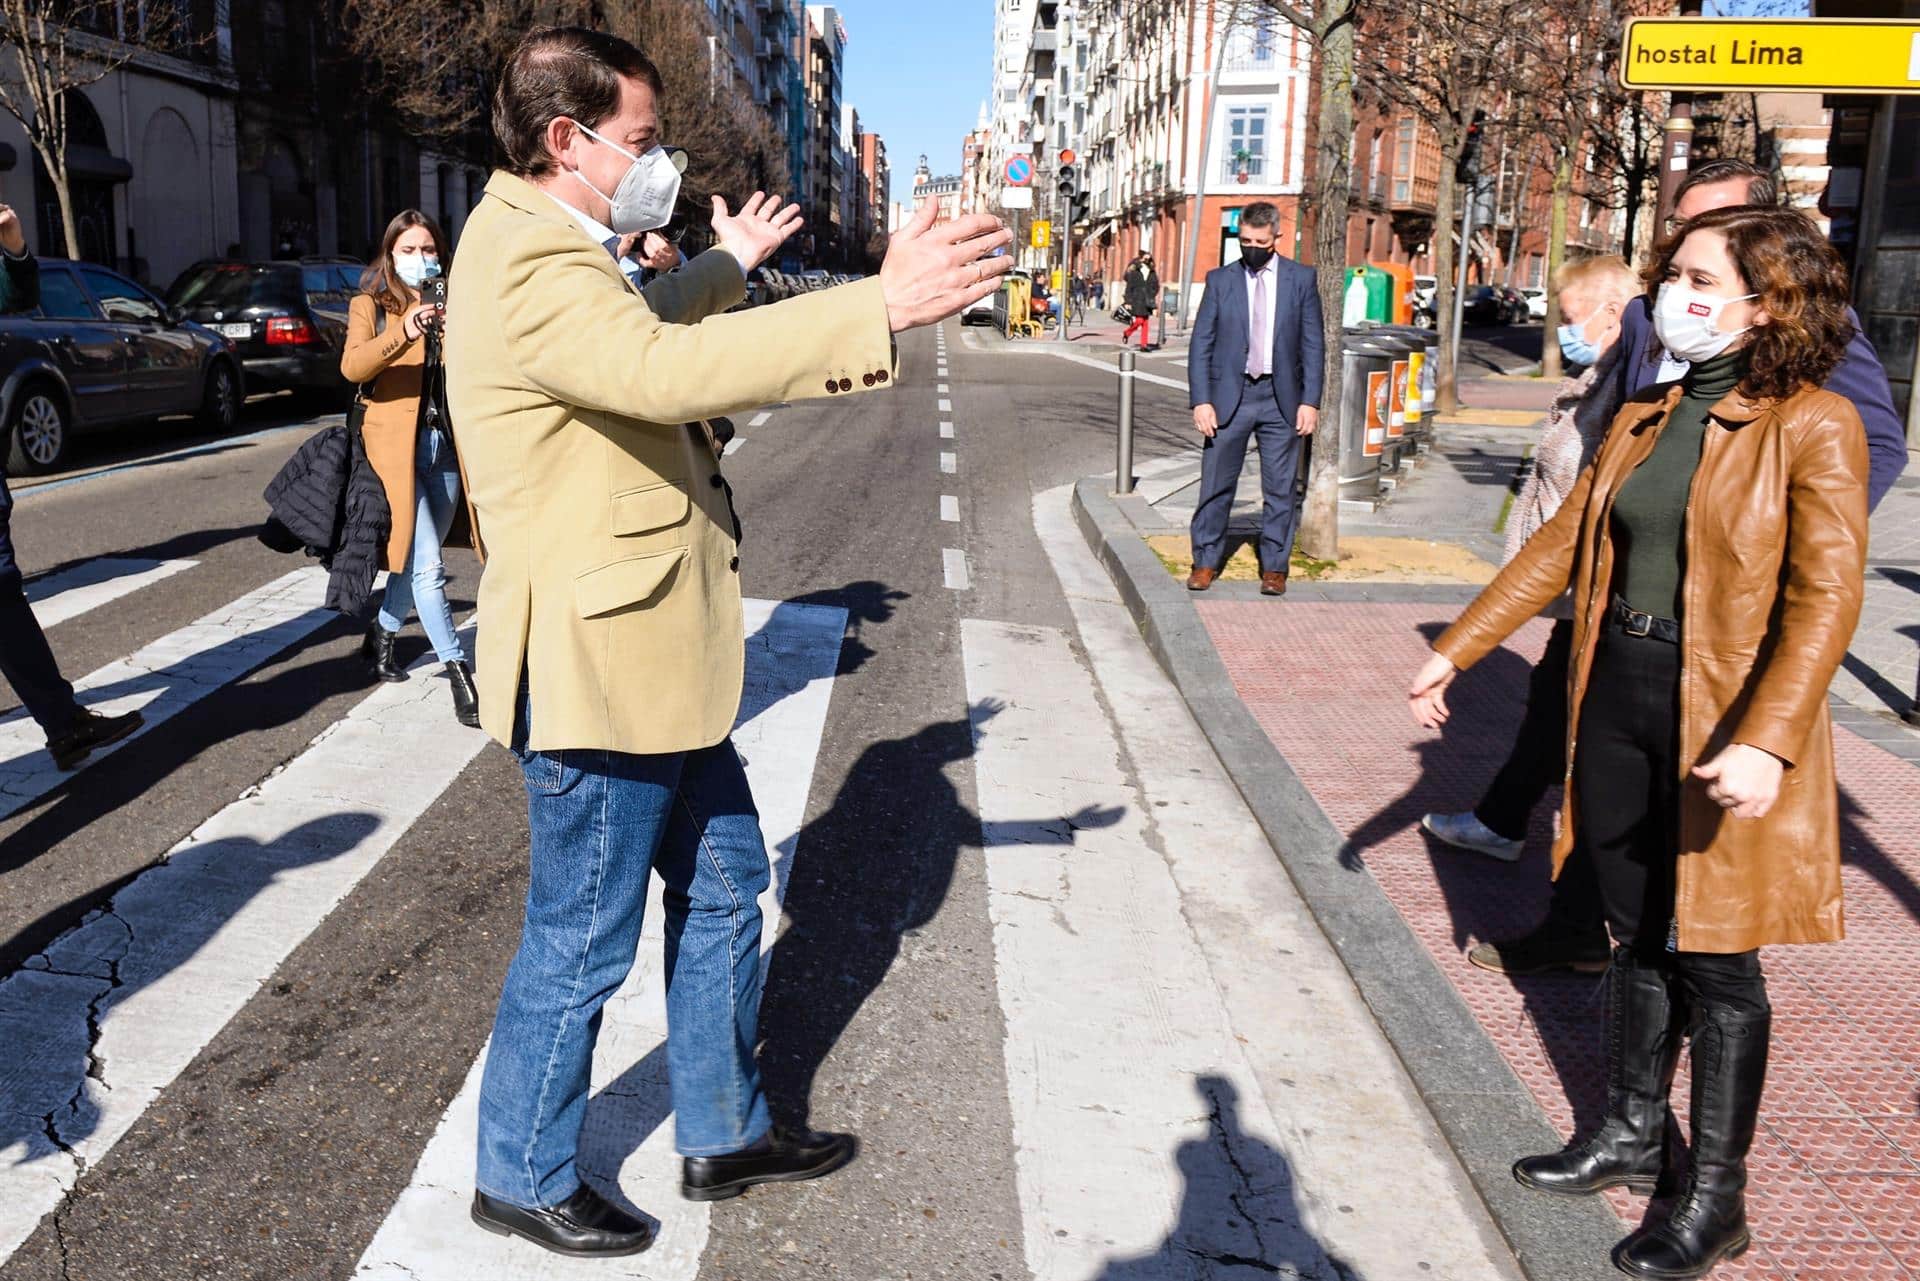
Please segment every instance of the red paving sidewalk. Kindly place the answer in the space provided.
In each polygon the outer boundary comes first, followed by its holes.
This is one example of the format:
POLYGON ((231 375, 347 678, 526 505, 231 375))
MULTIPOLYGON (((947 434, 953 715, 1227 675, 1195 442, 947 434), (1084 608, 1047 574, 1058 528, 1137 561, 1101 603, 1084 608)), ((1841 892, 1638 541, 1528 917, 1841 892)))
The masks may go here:
MULTIPOLYGON (((1471 942, 1521 931, 1535 923, 1546 897, 1549 806, 1540 807, 1526 860, 1514 866, 1429 843, 1417 826, 1422 812, 1469 808, 1504 757, 1519 718, 1525 673, 1546 639, 1547 623, 1537 621, 1455 684, 1444 738, 1417 729, 1407 713, 1403 689, 1453 609, 1426 605, 1205 601, 1197 607, 1241 697, 1376 879, 1557 1127, 1566 1133, 1605 1106, 1598 980, 1573 976, 1513 980, 1473 968, 1463 956, 1471 942)), ((1754 1157, 1749 1209, 1756 1245, 1741 1261, 1716 1269, 1715 1278, 1920 1279, 1920 771, 1843 728, 1835 731, 1843 816, 1848 939, 1839 945, 1768 949, 1765 960, 1776 1018, 1773 1058, 1754 1157)), ((1620 1191, 1612 1202, 1626 1223, 1639 1223, 1647 1203, 1620 1191)), ((1685 1067, 1674 1098, 1685 1115, 1685 1067)))

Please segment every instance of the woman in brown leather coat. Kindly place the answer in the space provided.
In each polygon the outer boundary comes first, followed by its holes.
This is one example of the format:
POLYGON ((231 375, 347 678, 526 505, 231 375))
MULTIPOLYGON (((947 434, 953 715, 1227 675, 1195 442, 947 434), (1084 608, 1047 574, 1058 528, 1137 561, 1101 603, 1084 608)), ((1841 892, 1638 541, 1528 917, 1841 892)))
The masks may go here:
POLYGON ((421 301, 421 285, 441 274, 446 257, 444 238, 435 221, 415 209, 396 215, 384 235, 381 253, 362 278, 362 291, 351 303, 341 371, 348 380, 361 385, 365 408, 363 431, 368 459, 384 485, 393 519, 385 566, 389 573, 382 607, 369 629, 362 651, 377 678, 393 682, 407 679, 393 657, 394 637, 415 609, 451 684, 456 715, 463 724, 478 725, 478 702, 470 666, 445 596, 442 551, 461 505, 461 476, 445 409, 444 376, 436 356, 443 318, 437 306, 421 301))
POLYGON ((1632 1276, 1692 1279, 1748 1249, 1745 1173, 1765 1076, 1771 1016, 1758 950, 1762 945, 1837 941, 1843 936, 1837 796, 1826 694, 1860 613, 1867 532, 1867 456, 1863 429, 1851 402, 1820 389, 1851 337, 1846 269, 1808 219, 1791 210, 1745 207, 1702 214, 1661 245, 1646 280, 1656 290, 1655 329, 1668 355, 1691 363, 1681 380, 1630 400, 1567 502, 1440 639, 1409 692, 1414 717, 1428 728, 1445 723, 1447 685, 1566 589, 1575 597, 1568 785, 1555 866, 1577 839, 1592 854, 1614 943, 1607 1013, 1609 1109, 1597 1132, 1555 1154, 1523 1158, 1513 1169, 1522 1185, 1557 1194, 1588 1194, 1619 1185, 1650 1194, 1666 1170, 1673 1121, 1667 1100, 1683 1034, 1692 1036, 1692 1168, 1671 1214, 1631 1235, 1614 1250, 1615 1265, 1632 1276))

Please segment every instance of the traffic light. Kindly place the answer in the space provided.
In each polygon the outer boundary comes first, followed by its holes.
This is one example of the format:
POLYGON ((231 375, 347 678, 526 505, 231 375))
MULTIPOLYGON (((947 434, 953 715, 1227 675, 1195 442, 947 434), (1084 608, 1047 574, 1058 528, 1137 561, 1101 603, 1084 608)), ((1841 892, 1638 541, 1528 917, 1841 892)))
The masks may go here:
POLYGON ((1480 152, 1483 140, 1483 123, 1486 117, 1486 111, 1476 109, 1472 122, 1468 125, 1456 169, 1456 183, 1465 186, 1473 184, 1478 177, 1480 152))
POLYGON ((1076 166, 1070 163, 1062 163, 1057 169, 1057 188, 1062 219, 1069 224, 1081 221, 1087 216, 1088 198, 1084 191, 1081 176, 1076 166))

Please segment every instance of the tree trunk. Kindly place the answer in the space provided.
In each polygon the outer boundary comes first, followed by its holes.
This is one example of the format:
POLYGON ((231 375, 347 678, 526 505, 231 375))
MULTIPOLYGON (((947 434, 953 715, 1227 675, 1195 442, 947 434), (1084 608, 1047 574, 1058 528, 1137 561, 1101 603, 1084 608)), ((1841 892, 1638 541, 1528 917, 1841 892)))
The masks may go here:
POLYGON ((1541 370, 1543 378, 1558 379, 1563 374, 1561 355, 1555 335, 1560 321, 1559 292, 1553 287, 1565 258, 1570 197, 1574 172, 1573 154, 1581 139, 1577 134, 1569 146, 1561 148, 1556 163, 1551 202, 1547 270, 1547 307, 1543 323, 1543 350, 1541 370))
POLYGON ((1298 546, 1305 555, 1322 560, 1338 560, 1338 491, 1342 430, 1341 344, 1343 335, 1344 290, 1351 184, 1349 157, 1353 126, 1355 48, 1351 0, 1326 0, 1318 43, 1321 63, 1318 115, 1315 257, 1326 347, 1326 367, 1317 428, 1312 439, 1307 491, 1301 513, 1298 546))
MULTIPOLYGON (((1459 353, 1451 338, 1454 309, 1456 260, 1452 237, 1457 233, 1458 212, 1455 207, 1457 188, 1453 167, 1459 145, 1456 141, 1452 147, 1443 147, 1434 218, 1433 243, 1436 325, 1441 336, 1441 360, 1436 382, 1437 410, 1441 413, 1454 413, 1459 406, 1457 388, 1459 353)), ((1468 252, 1468 246, 1462 244, 1459 252, 1468 252)))
POLYGON ((57 158, 42 151, 41 156, 55 190, 63 226, 66 256, 71 260, 79 261, 82 257, 78 235, 78 229, 72 206, 71 185, 63 156, 57 158))

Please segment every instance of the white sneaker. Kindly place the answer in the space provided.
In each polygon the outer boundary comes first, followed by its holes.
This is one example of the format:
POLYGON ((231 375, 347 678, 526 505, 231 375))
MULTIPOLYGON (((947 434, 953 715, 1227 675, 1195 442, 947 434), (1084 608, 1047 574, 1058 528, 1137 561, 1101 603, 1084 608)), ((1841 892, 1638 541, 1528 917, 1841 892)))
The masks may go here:
POLYGON ((1423 816, 1421 823, 1423 829, 1448 845, 1481 853, 1502 861, 1513 862, 1521 858, 1526 841, 1505 838, 1493 832, 1470 811, 1456 814, 1429 813, 1423 816))

